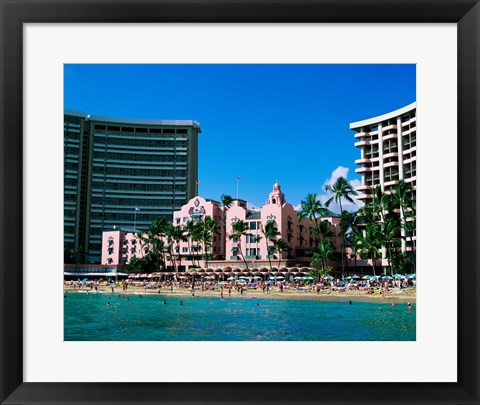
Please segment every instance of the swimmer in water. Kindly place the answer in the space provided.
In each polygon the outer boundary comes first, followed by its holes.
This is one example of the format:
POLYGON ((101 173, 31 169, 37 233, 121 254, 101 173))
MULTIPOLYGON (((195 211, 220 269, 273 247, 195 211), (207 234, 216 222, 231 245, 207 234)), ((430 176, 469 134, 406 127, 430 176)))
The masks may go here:
POLYGON ((395 308, 396 306, 395 302, 394 304, 393 302, 391 305, 392 308, 395 308))
POLYGON ((167 304, 167 303, 166 299, 164 299, 162 304, 167 304))
POLYGON ((413 307, 412 306, 409 302, 407 305, 409 305, 407 307, 409 311, 411 311, 413 307))
POLYGON ((110 306, 111 305, 109 301, 107 304, 107 306, 110 306))
POLYGON ((127 296, 126 301, 129 301, 129 297, 128 298, 127 296))
POLYGON ((183 305, 183 303, 184 302, 180 301, 180 305, 183 305))
POLYGON ((350 305, 352 305, 352 301, 350 299, 349 304, 350 305))

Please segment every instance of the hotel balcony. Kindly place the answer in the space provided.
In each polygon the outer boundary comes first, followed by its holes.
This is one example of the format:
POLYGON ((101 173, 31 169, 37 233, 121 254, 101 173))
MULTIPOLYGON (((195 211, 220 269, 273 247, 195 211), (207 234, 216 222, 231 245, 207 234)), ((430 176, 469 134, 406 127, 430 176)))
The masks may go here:
POLYGON ((360 132, 356 134, 353 136, 357 139, 368 136, 370 136, 370 133, 366 132, 360 132))
POLYGON ((373 195, 369 194, 359 194, 357 197, 357 199, 362 200, 368 199, 372 199, 373 197, 373 195))
POLYGON ((371 145, 371 142, 370 141, 366 141, 362 140, 364 141, 355 142, 354 145, 355 147, 359 147, 371 145))
POLYGON ((373 189, 374 186, 370 185, 360 185, 362 186, 358 186, 354 189, 356 189, 356 191, 360 191, 373 189))
POLYGON ((402 127, 405 126, 409 125, 415 122, 416 122, 416 117, 411 118, 409 121, 407 121, 402 123, 402 127))
POLYGON ((371 172, 372 170, 372 168, 368 167, 361 167, 363 168, 359 168, 355 169, 355 172, 358 173, 371 172))
POLYGON ((416 161, 416 156, 414 156, 408 159, 406 159, 402 162, 405 164, 412 163, 410 162, 416 161))
POLYGON ((404 156, 405 155, 413 152, 416 152, 416 146, 414 146, 410 148, 403 151, 404 156))
POLYGON ((407 183, 415 182, 416 180, 416 176, 413 177, 407 178, 406 178, 403 180, 407 183))
POLYGON ((411 134, 412 132, 416 132, 416 126, 415 128, 411 128, 402 132, 402 136, 405 136, 411 134))
POLYGON ((384 168, 392 167, 397 166, 399 166, 399 162, 398 161, 394 161, 392 162, 386 163, 384 164, 384 168))
POLYGON ((399 184, 399 180, 393 180, 391 181, 385 182, 384 185, 386 187, 395 185, 399 184))
POLYGON ((395 139, 397 138, 397 134, 395 133, 396 134, 392 134, 384 135, 383 138, 384 141, 391 139, 395 139))
POLYGON ((386 131, 392 129, 396 129, 397 127, 397 125, 393 124, 392 125, 388 125, 384 127, 383 126, 383 131, 386 131))
POLYGON ((359 165, 362 164, 367 163, 371 163, 372 161, 372 159, 366 158, 360 158, 362 159, 357 159, 355 160, 355 164, 359 165))
POLYGON ((398 152, 393 152, 385 154, 384 153, 383 158, 386 159, 393 157, 398 157, 398 152))

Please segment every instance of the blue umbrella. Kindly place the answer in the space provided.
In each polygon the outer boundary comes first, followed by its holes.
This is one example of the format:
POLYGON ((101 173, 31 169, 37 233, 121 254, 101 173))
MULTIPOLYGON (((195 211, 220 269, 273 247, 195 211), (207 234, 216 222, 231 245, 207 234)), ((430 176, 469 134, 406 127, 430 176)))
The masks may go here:
POLYGON ((81 283, 86 283, 84 282, 88 281, 88 278, 83 278, 85 279, 81 280, 81 283))
POLYGON ((383 276, 382 279, 384 279, 389 280, 393 278, 387 275, 385 276, 383 276))
POLYGON ((326 280, 332 280, 335 278, 331 276, 327 276, 323 278, 326 280))
POLYGON ((406 277, 409 279, 416 279, 416 275, 415 274, 411 274, 406 277))
POLYGON ((372 277, 368 275, 361 278, 364 280, 370 280, 372 277))

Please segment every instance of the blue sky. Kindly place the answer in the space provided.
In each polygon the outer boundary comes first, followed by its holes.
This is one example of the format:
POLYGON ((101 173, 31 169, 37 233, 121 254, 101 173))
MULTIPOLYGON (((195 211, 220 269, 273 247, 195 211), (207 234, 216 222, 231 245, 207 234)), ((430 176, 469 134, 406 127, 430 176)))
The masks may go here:
POLYGON ((416 65, 294 65, 135 65, 67 64, 64 69, 65 89, 64 108, 83 111, 97 115, 152 119, 190 119, 199 121, 202 129, 199 140, 199 195, 218 200, 223 192, 236 197, 237 176, 241 177, 239 184, 239 196, 257 208, 264 204, 275 181, 279 182, 288 202, 295 206, 309 193, 317 193, 324 202, 325 198, 324 185, 342 174, 356 186, 361 177, 355 173, 355 159, 359 158, 360 152, 354 145, 354 133, 349 128, 349 123, 383 114, 416 101, 416 65))

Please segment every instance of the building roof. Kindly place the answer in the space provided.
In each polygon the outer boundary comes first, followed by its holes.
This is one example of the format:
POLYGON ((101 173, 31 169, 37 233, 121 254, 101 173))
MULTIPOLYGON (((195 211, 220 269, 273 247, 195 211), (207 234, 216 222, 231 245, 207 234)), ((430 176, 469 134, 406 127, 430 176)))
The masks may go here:
POLYGON ((114 117, 88 114, 89 113, 73 110, 64 110, 64 115, 70 115, 84 118, 86 120, 111 123, 126 124, 137 125, 160 126, 191 126, 197 129, 201 132, 200 123, 194 120, 163 120, 149 119, 127 118, 114 117))
POLYGON ((394 111, 375 117, 370 118, 360 121, 350 123, 350 129, 358 129, 364 126, 375 124, 380 122, 386 120, 399 116, 415 109, 416 109, 416 102, 413 103, 394 111))

